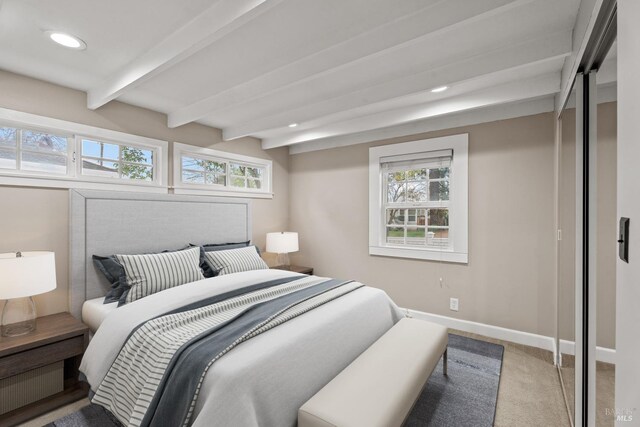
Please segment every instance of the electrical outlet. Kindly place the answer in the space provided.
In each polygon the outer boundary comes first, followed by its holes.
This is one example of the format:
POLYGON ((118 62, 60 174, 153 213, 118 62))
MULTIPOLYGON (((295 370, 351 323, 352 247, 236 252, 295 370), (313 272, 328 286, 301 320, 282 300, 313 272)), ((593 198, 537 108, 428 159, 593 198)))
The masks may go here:
POLYGON ((459 307, 459 300, 456 298, 450 298, 450 310, 454 311, 458 311, 459 307))

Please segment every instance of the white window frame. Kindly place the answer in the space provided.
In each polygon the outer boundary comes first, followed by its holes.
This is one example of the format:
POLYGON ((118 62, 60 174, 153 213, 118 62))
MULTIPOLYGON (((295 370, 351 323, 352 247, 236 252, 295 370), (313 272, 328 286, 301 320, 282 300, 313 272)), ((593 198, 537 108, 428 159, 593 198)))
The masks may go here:
POLYGON ((185 144, 173 141, 173 190, 175 194, 208 195, 234 197, 263 198, 273 198, 272 186, 273 176, 272 178, 273 169, 271 160, 264 159, 185 144), (226 185, 212 184, 192 184, 182 182, 182 156, 215 161, 227 164, 226 175, 226 185), (228 166, 228 162, 235 163, 240 163, 244 165, 264 168, 265 172, 262 181, 261 189, 241 188, 230 186, 230 179, 231 175, 228 166))
POLYGON ((468 134, 456 135, 374 147, 369 148, 369 254, 373 255, 459 263, 468 263, 468 134), (429 247, 418 247, 396 246, 386 243, 386 213, 384 212, 383 193, 384 188, 382 165, 384 158, 406 155, 410 156, 422 153, 436 152, 442 150, 452 150, 453 154, 450 179, 449 224, 451 243, 447 249, 437 249, 429 247))
MULTIPOLYGON (((166 182, 166 168, 159 164, 159 160, 163 157, 159 146, 154 143, 140 142, 126 142, 86 135, 76 135, 75 142, 77 149, 75 158, 76 164, 76 176, 80 177, 84 180, 90 180, 94 182, 113 183, 131 185, 131 183, 140 186, 157 186, 155 177, 158 177, 158 173, 164 173, 164 182, 166 182), (158 158, 158 161, 154 160, 152 165, 154 181, 129 180, 120 177, 116 178, 103 177, 92 175, 85 175, 81 172, 83 168, 82 141, 87 140, 121 146, 144 149, 152 151, 154 159, 158 158)), ((122 164, 122 158, 114 161, 122 164)), ((164 192, 167 192, 168 186, 164 185, 164 192)))
POLYGON ((0 169, 0 185, 9 185, 54 188, 76 188, 166 193, 168 188, 168 172, 167 168, 168 148, 168 142, 164 141, 86 125, 7 109, 0 108, 0 126, 31 130, 67 136, 68 142, 67 175, 19 170, 0 169), (154 181, 140 181, 82 175, 81 139, 92 140, 148 149, 152 149, 157 157, 154 161, 154 181))

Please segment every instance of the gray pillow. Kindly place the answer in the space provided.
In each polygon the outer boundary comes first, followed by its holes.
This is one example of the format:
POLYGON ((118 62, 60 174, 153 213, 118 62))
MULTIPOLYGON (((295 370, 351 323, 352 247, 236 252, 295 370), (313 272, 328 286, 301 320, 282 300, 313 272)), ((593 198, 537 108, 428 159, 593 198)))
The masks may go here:
POLYGON ((205 252, 205 260, 213 271, 217 272, 217 275, 224 275, 238 272, 265 269, 269 268, 259 255, 254 246, 249 246, 242 248, 205 252))
POLYGON ((113 255, 105 257, 103 256, 93 255, 92 257, 94 264, 98 269, 107 279, 111 285, 111 288, 105 297, 104 304, 115 302, 119 301, 119 300, 122 295, 128 288, 125 280, 121 281, 120 279, 124 279, 124 269, 116 260, 113 255))
MULTIPOLYGON (((203 251, 201 262, 201 267, 203 271, 204 276, 208 278, 217 276, 218 272, 211 269, 210 265, 205 261, 204 254, 207 252, 225 250, 246 247, 250 245, 250 241, 243 242, 233 243, 209 244, 202 245, 203 251)), ((258 247, 254 246, 259 256, 260 255, 260 251, 258 247)), ((197 246, 192 244, 191 244, 191 246, 197 246)))
MULTIPOLYGON (((104 275, 111 285, 111 288, 105 297, 104 304, 120 301, 124 293, 129 290, 129 286, 127 284, 125 271, 122 265, 116 260, 115 255, 105 256, 93 255, 92 257, 94 264, 103 275, 104 275)), ((160 253, 174 252, 184 250, 192 247, 191 245, 184 248, 172 250, 164 250, 160 253)), ((204 261, 204 249, 201 249, 200 254, 200 264, 206 264, 204 261)))
POLYGON ((201 247, 193 247, 182 251, 137 255, 115 255, 116 260, 122 265, 125 271, 126 283, 129 288, 120 298, 120 304, 132 302, 152 294, 187 283, 205 279, 199 266, 200 262, 201 247))

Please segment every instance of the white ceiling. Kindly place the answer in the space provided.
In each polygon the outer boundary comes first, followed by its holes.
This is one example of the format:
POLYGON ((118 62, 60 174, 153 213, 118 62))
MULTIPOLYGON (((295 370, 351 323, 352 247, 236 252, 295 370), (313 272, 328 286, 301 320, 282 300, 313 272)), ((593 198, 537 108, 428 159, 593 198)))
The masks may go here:
POLYGON ((560 72, 566 57, 572 52, 571 37, 580 0, 138 0, 88 1, 84 0, 0 0, 0 68, 88 92, 88 108, 97 108, 115 99, 166 113, 171 127, 195 121, 221 128, 226 140, 251 135, 262 139, 264 148, 306 144, 321 147, 378 129, 390 129, 482 109, 498 112, 498 107, 553 97, 560 89, 560 72), (87 43, 86 51, 69 50, 51 43, 42 32, 53 29, 74 34, 87 43), (432 88, 447 84, 451 88, 443 93, 431 93, 432 88))

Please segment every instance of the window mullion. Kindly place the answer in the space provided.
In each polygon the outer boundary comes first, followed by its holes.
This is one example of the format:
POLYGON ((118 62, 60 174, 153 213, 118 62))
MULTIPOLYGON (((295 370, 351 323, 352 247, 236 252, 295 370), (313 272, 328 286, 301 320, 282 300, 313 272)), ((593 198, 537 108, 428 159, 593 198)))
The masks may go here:
POLYGON ((83 179, 82 168, 83 163, 82 148, 82 138, 77 135, 74 138, 74 171, 76 179, 83 179))
MULTIPOLYGON (((403 212, 403 226, 404 224, 403 231, 403 244, 406 245, 407 243, 407 235, 408 215, 408 209, 406 208, 402 210, 403 212)), ((406 198, 406 193, 405 196, 406 198)))
POLYGON ((153 148, 152 153, 153 157, 152 158, 152 165, 153 177, 152 182, 157 183, 159 183, 161 178, 159 173, 157 169, 161 159, 160 160, 159 150, 153 148))
POLYGON ((22 129, 16 129, 16 170, 20 171, 22 169, 21 165, 22 161, 21 157, 22 143, 22 129))
POLYGON ((123 156, 123 147, 122 145, 118 145, 118 156, 119 160, 118 169, 118 178, 121 179, 122 179, 123 156))
POLYGON ((76 176, 76 164, 75 160, 76 156, 75 155, 76 151, 75 142, 75 136, 67 137, 67 176, 72 178, 76 176))

